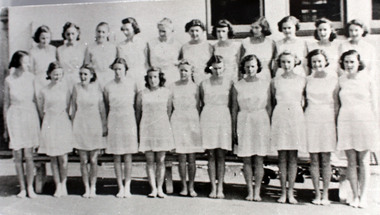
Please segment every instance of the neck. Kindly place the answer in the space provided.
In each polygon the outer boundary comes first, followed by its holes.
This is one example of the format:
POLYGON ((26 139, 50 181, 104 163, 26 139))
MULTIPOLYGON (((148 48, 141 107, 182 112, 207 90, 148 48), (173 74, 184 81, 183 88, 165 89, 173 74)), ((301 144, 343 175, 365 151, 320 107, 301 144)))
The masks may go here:
POLYGON ((256 73, 255 75, 249 75, 244 79, 248 82, 250 82, 258 80, 257 75, 256 77, 256 73))
POLYGON ((358 45, 360 40, 361 39, 351 39, 350 42, 351 44, 358 45))
POLYGON ((319 42, 320 45, 327 45, 331 43, 328 39, 321 39, 319 42))
POLYGON ((22 68, 17 68, 15 69, 13 74, 18 77, 22 75, 24 73, 24 69, 22 68))
POLYGON ((202 42, 202 40, 201 39, 195 40, 192 39, 190 42, 192 44, 198 44, 202 42))
POLYGON ((286 37, 283 39, 286 41, 293 41, 297 38, 296 37, 295 35, 290 35, 292 36, 286 37))
POLYGON ((40 44, 40 42, 37 46, 38 48, 43 49, 47 48, 48 46, 48 44, 40 44))
POLYGON ((150 86, 150 91, 155 91, 159 89, 159 86, 150 86))
POLYGON ((229 46, 231 43, 231 41, 227 39, 228 40, 219 40, 218 43, 220 46, 229 46))
POLYGON ((328 75, 327 74, 324 70, 322 71, 316 71, 314 75, 315 78, 324 78, 328 75))

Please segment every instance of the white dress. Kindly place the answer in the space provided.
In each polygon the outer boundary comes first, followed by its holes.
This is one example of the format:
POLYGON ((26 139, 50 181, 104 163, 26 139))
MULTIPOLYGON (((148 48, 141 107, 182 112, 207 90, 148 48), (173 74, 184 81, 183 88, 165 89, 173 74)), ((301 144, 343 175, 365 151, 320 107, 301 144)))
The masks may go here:
POLYGON ((270 90, 270 81, 264 78, 254 82, 248 82, 244 79, 240 80, 235 86, 239 108, 237 126, 238 144, 236 149, 235 147, 235 153, 240 157, 246 157, 255 155, 264 156, 268 154, 270 146, 270 121, 266 107, 268 102, 268 98, 270 90))
POLYGON ((74 148, 82 150, 92 150, 105 148, 105 147, 102 135, 103 131, 99 105, 99 102, 103 102, 103 96, 99 85, 95 81, 95 83, 88 85, 88 89, 86 90, 79 84, 75 85, 75 89, 77 94, 76 102, 77 108, 74 119, 73 124, 73 132, 75 140, 74 148))
MULTIPOLYGON (((294 40, 290 41, 286 41, 283 39, 276 42, 276 61, 280 54, 286 50, 291 52, 295 54, 302 63, 301 65, 295 67, 294 70, 295 73, 303 77, 307 76, 306 75, 305 71, 306 67, 306 60, 305 58, 307 54, 307 47, 306 43, 303 39, 299 38, 295 38, 294 40)), ((279 70, 275 71, 275 76, 283 75, 284 71, 280 68, 277 69, 279 70)), ((278 67, 281 65, 277 65, 278 67)))
POLYGON ((72 151, 73 147, 73 136, 72 125, 68 114, 66 110, 67 106, 67 95, 69 92, 68 86, 63 81, 50 88, 47 86, 41 90, 40 99, 38 100, 43 101, 43 110, 44 114, 41 132, 41 144, 38 152, 46 154, 49 156, 60 156, 72 151))
POLYGON ((328 67, 330 72, 329 75, 339 76, 338 75, 340 68, 339 61, 340 57, 339 48, 340 43, 338 41, 334 40, 334 41, 327 44, 320 44, 320 42, 316 40, 313 41, 307 44, 308 53, 316 49, 320 49, 324 51, 326 54, 328 59, 329 65, 328 67))
POLYGON ((171 86, 171 90, 173 97, 173 103, 174 109, 173 113, 171 117, 171 124, 173 132, 175 145, 175 149, 176 153, 192 153, 203 152, 201 137, 199 115, 197 108, 197 97, 198 86, 194 83, 191 82, 186 85, 176 85, 175 83, 171 86))
POLYGON ((275 98, 277 103, 274 109, 272 117, 271 138, 271 144, 274 150, 297 150, 302 152, 306 152, 306 134, 304 113, 302 108, 303 98, 303 93, 306 83, 305 78, 298 76, 294 78, 287 79, 277 75, 273 80, 273 84, 275 89, 275 98))
POLYGON ((305 115, 307 136, 308 153, 335 152, 337 139, 336 134, 335 114, 334 107, 335 103, 334 94, 338 84, 338 80, 336 76, 332 75, 324 78, 315 78, 311 76, 307 77, 306 93, 307 101, 307 107, 305 111, 305 115))
POLYGON ((214 50, 214 55, 219 55, 223 57, 224 67, 225 65, 225 70, 224 77, 225 77, 237 83, 238 79, 239 60, 241 49, 241 44, 240 42, 232 41, 232 42, 228 47, 222 46, 220 46, 218 42, 213 46, 214 50))
POLYGON ((192 44, 188 42, 182 46, 181 50, 180 59, 186 59, 190 61, 194 67, 194 72, 193 74, 195 83, 199 85, 201 82, 209 77, 210 76, 204 72, 205 68, 207 64, 213 53, 212 49, 213 49, 211 45, 206 41, 202 41, 201 43, 197 44, 192 44))
POLYGON ((56 47, 52 46, 53 45, 49 45, 45 48, 39 48, 36 46, 31 49, 29 53, 30 54, 32 71, 35 75, 35 82, 36 92, 38 96, 40 90, 48 84, 50 82, 46 79, 47 75, 47 70, 50 63, 56 61, 56 47))
POLYGON ((135 98, 137 91, 137 87, 134 80, 130 78, 126 78, 123 82, 117 83, 114 81, 109 82, 105 87, 105 93, 108 94, 109 105, 108 124, 108 133, 107 140, 106 153, 119 155, 124 154, 132 154, 138 152, 137 131, 137 126, 134 107, 135 98))
POLYGON ((178 61, 181 45, 178 41, 173 39, 169 41, 163 42, 158 39, 160 38, 156 38, 149 42, 148 45, 149 61, 151 66, 157 67, 161 69, 164 74, 166 79, 165 86, 168 86, 176 81, 180 78, 177 66, 176 65, 178 61))
POLYGON ((338 117, 338 144, 337 146, 338 150, 345 150, 354 149, 358 151, 370 150, 375 151, 379 149, 379 132, 377 120, 377 99, 374 92, 375 88, 373 81, 369 75, 364 71, 360 71, 354 79, 348 79, 346 74, 342 75, 339 79, 340 92, 339 93, 341 104, 341 106, 338 117))
POLYGON ((216 149, 218 148, 226 150, 232 150, 232 131, 231 116, 230 111, 228 106, 229 100, 230 91, 232 83, 230 80, 223 79, 222 85, 211 85, 210 79, 205 79, 202 83, 201 87, 203 88, 204 96, 204 106, 200 118, 201 131, 203 148, 206 149, 216 149))
POLYGON ((139 151, 143 152, 150 151, 158 152, 159 151, 169 151, 174 149, 174 140, 171 126, 169 120, 167 109, 168 102, 171 96, 171 93, 169 89, 164 87, 161 87, 154 91, 151 91, 146 88, 141 92, 142 96, 142 116, 140 124, 140 146, 139 151))
POLYGON ((10 139, 9 148, 14 150, 18 150, 23 148, 27 148, 38 147, 40 140, 40 124, 38 115, 36 105, 34 101, 34 88, 33 83, 34 79, 34 75, 28 72, 24 72, 19 78, 15 78, 11 75, 7 77, 5 81, 9 87, 10 103, 10 107, 6 113, 6 117, 9 137, 10 139))

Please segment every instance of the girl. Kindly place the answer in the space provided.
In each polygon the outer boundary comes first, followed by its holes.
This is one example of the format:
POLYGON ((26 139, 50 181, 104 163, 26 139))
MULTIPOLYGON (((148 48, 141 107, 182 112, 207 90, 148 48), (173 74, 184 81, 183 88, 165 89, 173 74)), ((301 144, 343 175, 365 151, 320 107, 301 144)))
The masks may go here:
POLYGON ((369 72, 371 78, 377 78, 375 74, 375 63, 377 59, 375 50, 374 46, 367 42, 364 38, 369 32, 368 28, 362 20, 354 19, 346 24, 345 29, 345 36, 349 39, 344 41, 340 45, 339 49, 339 53, 342 54, 349 50, 356 50, 360 55, 363 62, 366 66, 366 72, 369 72))
MULTIPOLYGON (((284 38, 276 42, 275 53, 275 59, 278 59, 279 54, 285 51, 290 51, 296 55, 298 59, 302 62, 307 54, 307 49, 306 42, 302 39, 301 39, 296 36, 296 31, 300 30, 299 20, 293 16, 285 16, 278 24, 278 30, 284 34, 284 38)), ((283 69, 276 71, 281 68, 275 61, 273 72, 274 70, 274 76, 280 75, 284 72, 283 69)), ((298 67, 300 68, 296 68, 294 72, 298 75, 304 76, 308 75, 303 67, 298 67)))
POLYGON ((117 46, 117 52, 118 50, 117 56, 126 60, 128 67, 128 76, 132 77, 135 81, 140 91, 144 88, 144 75, 143 71, 146 71, 147 66, 146 53, 146 43, 138 35, 140 32, 140 28, 135 18, 129 17, 122 20, 121 30, 126 37, 126 39, 117 46))
POLYGON ((150 185, 152 190, 148 197, 158 197, 162 198, 166 197, 162 189, 165 173, 165 152, 174 149, 174 141, 172 131, 169 120, 172 110, 172 100, 170 90, 164 87, 165 79, 164 75, 159 68, 153 68, 148 69, 146 77, 146 88, 139 92, 137 100, 137 108, 136 112, 138 117, 140 136, 140 151, 144 152, 147 160, 146 168, 150 185), (154 167, 154 161, 156 158, 156 171, 154 167))
POLYGON ((128 77, 127 76, 128 67, 126 61, 122 58, 116 58, 110 67, 114 70, 115 74, 114 80, 110 82, 105 86, 104 95, 106 106, 108 113, 108 133, 106 153, 115 155, 114 156, 115 175, 116 174, 119 191, 116 196, 119 198, 127 197, 131 197, 130 188, 132 169, 132 154, 137 153, 138 151, 137 134, 137 128, 135 112, 135 100, 137 92, 137 86, 134 80, 128 77), (124 171, 125 181, 123 186, 123 174, 122 170, 121 157, 124 157, 124 171))
MULTIPOLYGON (((316 20, 315 25, 316 28, 314 32, 314 37, 316 40, 309 43, 307 45, 308 52, 312 52, 310 51, 317 49, 323 50, 329 60, 329 67, 332 74, 333 75, 337 76, 337 74, 339 70, 338 64, 339 54, 339 42, 336 41, 337 36, 335 31, 333 27, 332 26, 332 22, 329 20, 325 18, 321 18, 321 19, 316 20)), ((313 71, 314 71, 313 68, 307 68, 313 71)), ((309 58, 308 61, 310 61, 309 58)))
POLYGON ((149 42, 147 47, 149 64, 152 67, 157 67, 161 69, 167 79, 167 85, 171 84, 179 79, 179 76, 177 71, 176 65, 175 65, 178 59, 181 45, 173 36, 174 31, 174 27, 171 19, 167 18, 163 18, 157 25, 158 31, 160 36, 149 42))
POLYGON ((338 100, 337 96, 338 88, 338 81, 336 77, 336 73, 329 73, 327 67, 329 63, 326 53, 320 49, 315 49, 307 54, 307 66, 313 71, 311 75, 307 77, 306 93, 307 101, 307 106, 305 111, 305 115, 307 135, 307 145, 311 160, 310 169, 316 197, 311 203, 318 205, 329 205, 328 194, 329 183, 331 178, 331 166, 330 162, 331 156, 331 152, 334 152, 336 147, 336 128, 335 121, 338 108, 338 100), (323 195, 321 199, 321 193, 319 188, 320 170, 320 162, 322 167, 323 189, 323 195))
POLYGON ((223 77, 225 69, 222 56, 214 55, 210 59, 205 70, 206 73, 212 73, 211 77, 202 82, 200 88, 200 96, 203 108, 200 118, 201 131, 203 148, 208 151, 208 169, 211 185, 211 192, 209 195, 210 198, 224 198, 223 187, 225 168, 225 152, 232 150, 232 136, 231 117, 229 107, 231 106, 229 103, 231 95, 230 90, 231 92, 232 81, 223 77), (218 181, 218 186, 216 186, 216 177, 218 181))
POLYGON ((199 115, 200 108, 199 103, 199 88, 192 80, 193 66, 186 60, 184 59, 179 62, 178 67, 181 79, 177 81, 171 86, 171 92, 173 95, 173 103, 174 109, 171 121, 176 149, 176 153, 178 153, 179 169, 182 185, 182 190, 179 194, 185 196, 189 194, 192 197, 198 196, 194 189, 194 180, 196 171, 195 158, 195 153, 199 152, 203 152, 201 138, 200 134, 199 115), (186 179, 186 158, 188 158, 188 164, 189 186, 187 186, 186 179))
POLYGON ((68 158, 67 153, 71 152, 73 148, 72 143, 73 141, 72 126, 69 116, 69 112, 71 96, 70 90, 67 85, 62 81, 64 72, 63 68, 60 66, 59 62, 53 62, 49 64, 47 72, 47 78, 51 82, 42 89, 38 99, 40 117, 43 120, 41 132, 41 145, 39 149, 39 153, 44 153, 51 157, 51 165, 54 181, 56 186, 56 190, 54 194, 55 197, 66 196, 67 194, 67 190, 66 186, 67 176, 68 158))
POLYGON ((63 28, 62 36, 64 40, 64 44, 57 48, 57 59, 62 67, 65 73, 65 78, 71 90, 75 83, 80 82, 79 77, 79 69, 83 64, 85 56, 86 46, 79 42, 80 38, 80 28, 72 22, 66 22, 63 28))
POLYGON ((51 38, 51 32, 48 26, 43 25, 38 27, 34 34, 33 39, 37 45, 32 47, 30 51, 31 65, 31 70, 35 75, 36 82, 35 84, 37 95, 40 89, 47 85, 49 83, 46 79, 46 71, 50 62, 56 61, 56 48, 50 44, 51 38))
POLYGON ((97 77, 94 69, 88 65, 84 65, 80 70, 79 74, 81 82, 75 85, 73 91, 73 98, 72 102, 73 106, 72 112, 73 126, 73 132, 75 140, 75 148, 79 150, 81 172, 83 181, 85 186, 85 192, 82 197, 88 198, 96 196, 97 162, 100 149, 105 147, 102 136, 105 136, 107 132, 106 118, 102 92, 96 81, 97 77), (90 172, 87 166, 88 162, 90 156, 90 172))
POLYGON ((251 25, 251 31, 252 36, 242 40, 242 50, 243 56, 252 55, 256 55, 260 59, 262 63, 263 69, 258 75, 258 77, 263 77, 271 80, 272 71, 271 73, 272 65, 272 59, 274 59, 275 42, 267 37, 272 34, 269 24, 265 17, 256 17, 251 25))
POLYGON ((212 56, 213 50, 212 46, 204 38, 205 26, 201 21, 197 19, 193 19, 185 25, 185 31, 191 36, 191 40, 182 46, 180 52, 180 59, 186 59, 190 61, 194 67, 194 79, 195 83, 199 85, 203 80, 207 78, 207 76, 204 72, 207 62, 210 58, 212 56))
POLYGON ((8 69, 15 69, 5 80, 4 87, 4 115, 4 136, 7 140, 8 135, 10 139, 9 148, 13 150, 13 154, 17 175, 21 190, 17 197, 24 198, 27 194, 31 199, 36 197, 33 186, 34 174, 33 149, 39 145, 39 140, 40 128, 36 104, 33 84, 34 80, 34 75, 29 72, 29 68, 30 61, 28 53, 24 51, 16 51, 13 55, 8 69), (24 173, 23 160, 23 153, 26 164, 26 170, 24 173), (25 178, 24 174, 26 174, 26 184, 25 182, 25 178))
POLYGON ((294 70, 295 66, 301 64, 296 54, 286 51, 279 55, 277 64, 284 70, 284 73, 275 77, 272 82, 273 97, 275 106, 272 117, 271 138, 271 145, 278 151, 281 188, 281 196, 277 201, 284 204, 288 198, 290 204, 296 204, 297 201, 294 197, 294 185, 297 172, 297 155, 298 151, 306 151, 305 123, 303 111, 304 98, 303 97, 305 85, 305 79, 296 74, 294 70), (288 178, 289 189, 287 194, 286 184, 288 178))
POLYGON ((243 167, 245 180, 247 184, 248 194, 245 200, 252 201, 261 201, 260 192, 261 184, 264 173, 263 164, 263 158, 268 154, 268 144, 270 141, 270 122, 269 117, 271 113, 270 94, 270 80, 264 78, 258 78, 258 74, 262 71, 261 61, 254 55, 247 55, 242 60, 240 66, 241 74, 246 74, 246 77, 235 84, 233 91, 233 112, 234 137, 237 138, 238 144, 237 148, 235 148, 235 152, 239 157, 243 157, 244 166, 243 167), (252 159, 253 155, 255 162, 254 168, 255 170, 255 190, 253 193, 252 180, 252 159))
POLYGON ((342 54, 340 62, 341 67, 345 72, 339 79, 340 92, 339 93, 341 106, 338 117, 338 150, 345 150, 348 162, 347 171, 347 177, 350 182, 353 194, 353 201, 348 204, 354 207, 367 207, 367 194, 369 186, 370 172, 369 166, 370 160, 370 150, 374 151, 378 150, 377 144, 379 140, 378 135, 378 129, 377 118, 378 120, 377 95, 374 81, 364 69, 364 65, 358 52, 354 50, 350 50, 342 54))
POLYGON ((113 43, 109 42, 110 28, 107 22, 100 22, 97 26, 95 32, 95 42, 87 47, 85 58, 85 64, 90 64, 94 69, 96 73, 98 81, 103 88, 108 82, 112 80, 114 76, 112 69, 108 67, 113 61, 116 58, 117 52, 116 46, 113 43))
POLYGON ((238 64, 240 59, 240 55, 241 43, 237 42, 230 39, 234 37, 234 32, 231 23, 227 20, 223 19, 218 21, 218 23, 214 26, 212 31, 212 35, 218 39, 218 42, 213 46, 214 50, 214 55, 218 55, 223 57, 225 65, 225 78, 229 79, 235 82, 239 81, 238 80, 238 64))

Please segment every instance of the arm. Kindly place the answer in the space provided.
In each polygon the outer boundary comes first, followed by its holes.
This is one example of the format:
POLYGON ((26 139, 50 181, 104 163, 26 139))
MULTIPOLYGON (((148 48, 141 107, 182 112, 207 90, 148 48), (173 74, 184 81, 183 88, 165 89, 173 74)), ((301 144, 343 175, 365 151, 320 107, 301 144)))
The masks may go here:
POLYGON ((4 97, 3 110, 4 128, 4 132, 3 137, 6 139, 8 139, 8 135, 7 118, 7 113, 11 103, 10 99, 10 95, 9 84, 7 80, 6 80, 4 84, 4 97))

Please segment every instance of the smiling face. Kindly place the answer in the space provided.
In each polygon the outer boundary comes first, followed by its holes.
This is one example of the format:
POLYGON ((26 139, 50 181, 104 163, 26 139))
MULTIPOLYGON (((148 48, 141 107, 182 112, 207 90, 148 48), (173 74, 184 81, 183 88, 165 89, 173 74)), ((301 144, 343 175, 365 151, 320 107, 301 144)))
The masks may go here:
POLYGON ((280 61, 281 67, 285 72, 289 72, 293 70, 295 66, 295 60, 294 56, 287 54, 283 55, 282 54, 280 61))
POLYGON ((325 40, 325 41, 329 40, 330 35, 332 31, 330 24, 326 23, 322 23, 317 27, 317 31, 318 35, 321 40, 325 40))
POLYGON ((75 27, 72 27, 68 28, 65 32, 65 38, 67 41, 72 43, 73 42, 77 40, 78 36, 78 32, 76 28, 75 27))
POLYGON ((124 65, 119 63, 115 63, 117 64, 114 64, 112 69, 114 70, 115 76, 115 80, 118 80, 116 81, 120 80, 126 76, 126 70, 124 65))
POLYGON ((224 41, 228 40, 228 33, 229 31, 228 27, 217 27, 216 30, 216 34, 219 41, 224 41))
POLYGON ((63 76, 63 70, 62 68, 58 68, 54 70, 53 70, 50 75, 51 81, 55 83, 60 82, 62 80, 63 76))
POLYGON ((171 29, 171 28, 164 25, 157 25, 158 29, 159 37, 163 40, 167 40, 171 38, 173 33, 173 29, 171 29))
POLYGON ((286 38, 290 38, 295 37, 296 28, 294 23, 290 21, 286 22, 285 21, 282 25, 282 32, 286 38))
POLYGON ((126 37, 128 38, 132 38, 135 34, 133 27, 131 23, 125 23, 127 24, 123 24, 121 28, 121 30, 126 37))
POLYGON ((258 69, 257 60, 254 59, 246 62, 245 63, 244 67, 245 73, 249 76, 255 76, 257 73, 258 69))
POLYGON ((93 76, 89 70, 85 68, 84 68, 80 70, 79 74, 81 83, 85 83, 86 84, 90 83, 90 81, 93 76))
POLYGON ((357 55, 348 55, 344 58, 343 62, 345 70, 346 71, 349 73, 354 73, 358 72, 359 65, 359 61, 357 55))
POLYGON ((213 63, 211 67, 212 75, 212 76, 217 77, 223 77, 224 71, 225 70, 224 63, 220 62, 222 63, 213 63))
POLYGON ((104 42, 107 41, 109 35, 109 31, 108 26, 104 25, 99 25, 96 29, 96 41, 100 42, 104 42))
POLYGON ((192 40, 197 41, 201 39, 201 35, 203 34, 203 29, 199 26, 194 26, 190 28, 188 32, 190 35, 192 40))
POLYGON ((147 73, 148 77, 148 80, 150 88, 158 88, 159 86, 160 80, 159 75, 159 71, 151 71, 147 73))
POLYGON ((44 45, 42 46, 46 46, 50 43, 51 39, 51 34, 47 32, 44 32, 40 34, 39 39, 39 44, 44 45))
POLYGON ((315 71, 319 72, 324 71, 325 68, 327 63, 325 57, 321 54, 317 54, 319 55, 315 55, 311 57, 311 61, 312 69, 315 71))
POLYGON ((186 81, 184 80, 188 80, 191 76, 192 72, 192 66, 191 66, 187 64, 182 64, 179 66, 180 78, 180 79, 186 81))
POLYGON ((349 35, 351 40, 355 41, 359 41, 361 39, 364 32, 363 28, 361 26, 353 24, 352 23, 349 27, 349 35))
POLYGON ((260 24, 258 23, 260 22, 256 22, 251 25, 251 30, 253 34, 254 37, 257 37, 262 36, 262 28, 260 24))

